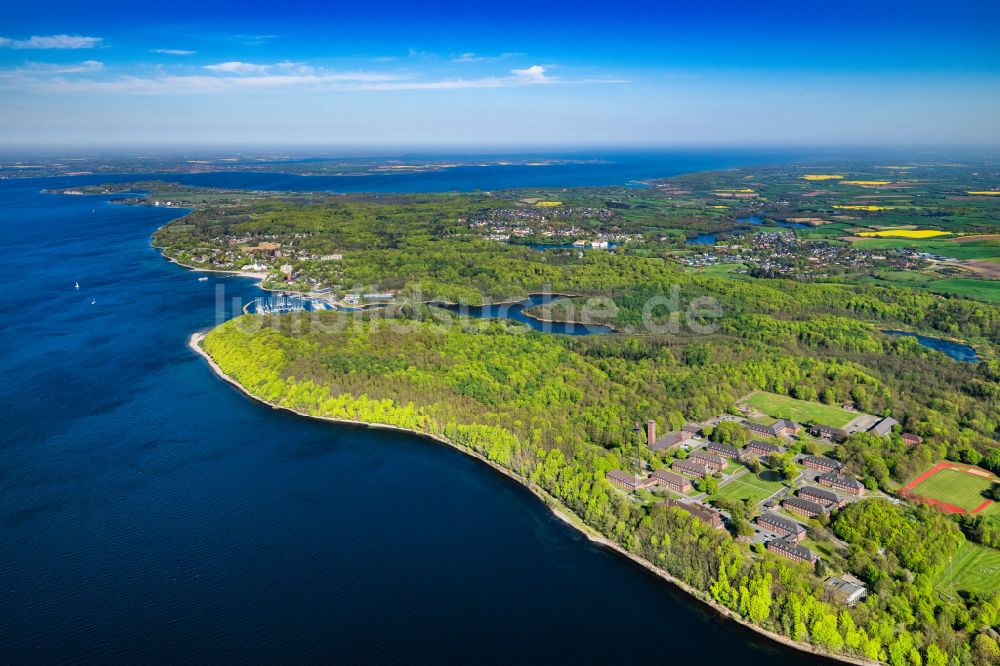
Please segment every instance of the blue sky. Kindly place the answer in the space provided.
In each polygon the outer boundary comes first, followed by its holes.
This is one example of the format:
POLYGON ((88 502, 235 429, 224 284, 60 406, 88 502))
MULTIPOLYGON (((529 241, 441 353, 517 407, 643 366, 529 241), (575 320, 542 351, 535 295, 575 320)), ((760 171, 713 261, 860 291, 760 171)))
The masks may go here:
POLYGON ((1000 6, 986 2, 798 2, 464 3, 440 2, 421 8, 415 3, 200 3, 15 2, 0 7, 0 143, 8 146, 249 145, 519 147, 748 145, 779 146, 999 145, 1000 138, 1000 6))

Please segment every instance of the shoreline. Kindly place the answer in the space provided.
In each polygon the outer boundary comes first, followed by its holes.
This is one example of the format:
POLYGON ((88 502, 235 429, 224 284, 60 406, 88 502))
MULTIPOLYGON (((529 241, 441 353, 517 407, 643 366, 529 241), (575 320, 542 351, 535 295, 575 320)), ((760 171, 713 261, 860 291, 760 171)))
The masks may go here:
MULTIPOLYGON (((308 298, 308 293, 289 289, 282 290, 265 287, 263 283, 270 274, 266 273, 225 269, 208 269, 187 265, 165 254, 160 247, 153 246, 168 261, 191 271, 228 274, 257 280, 256 287, 266 292, 282 292, 308 298)), ((580 326, 586 330, 590 325, 608 329, 607 333, 622 333, 619 329, 609 324, 586 324, 582 322, 565 320, 546 319, 522 309, 522 313, 526 316, 542 323, 580 326)), ((519 300, 490 303, 490 306, 521 305, 528 303, 533 296, 540 295, 554 296, 560 298, 574 298, 579 296, 563 293, 534 292, 519 300)), ((380 307, 385 304, 374 303, 357 306, 350 306, 339 301, 329 301, 333 304, 343 308, 347 311, 358 311, 380 307)), ((445 301, 423 301, 419 304, 431 306, 458 306, 462 304, 445 301)), ((493 319, 506 319, 514 321, 508 317, 497 317, 493 319)), ((246 310, 244 305, 244 314, 248 314, 246 310)), ((468 306, 472 307, 487 307, 485 306, 468 306)))
POLYGON ((590 541, 615 552, 679 589, 725 618, 771 640, 804 653, 834 661, 862 666, 876 666, 881 663, 847 655, 826 652, 810 644, 802 643, 749 622, 731 610, 717 603, 706 594, 678 579, 639 556, 629 552, 622 547, 581 522, 577 516, 560 502, 534 483, 491 461, 477 452, 466 448, 438 435, 390 425, 308 414, 291 408, 273 404, 256 396, 235 379, 224 372, 200 344, 207 332, 197 331, 189 337, 188 346, 207 363, 216 376, 235 387, 250 399, 276 410, 282 410, 303 417, 338 424, 401 432, 437 442, 470 456, 516 482, 550 509, 556 517, 582 534, 590 541))

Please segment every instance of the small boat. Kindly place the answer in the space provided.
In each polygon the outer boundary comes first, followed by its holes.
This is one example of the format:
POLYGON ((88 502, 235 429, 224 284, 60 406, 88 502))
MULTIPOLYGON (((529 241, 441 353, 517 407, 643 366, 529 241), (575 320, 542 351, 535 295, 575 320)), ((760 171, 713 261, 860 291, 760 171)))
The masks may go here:
POLYGON ((207 281, 208 279, 208 277, 200 277, 199 276, 198 281, 207 281))
POLYGON ((80 287, 79 283, 77 282, 75 282, 74 287, 75 289, 79 289, 80 287))
POLYGON ((91 305, 96 304, 96 299, 92 299, 91 304, 91 305))

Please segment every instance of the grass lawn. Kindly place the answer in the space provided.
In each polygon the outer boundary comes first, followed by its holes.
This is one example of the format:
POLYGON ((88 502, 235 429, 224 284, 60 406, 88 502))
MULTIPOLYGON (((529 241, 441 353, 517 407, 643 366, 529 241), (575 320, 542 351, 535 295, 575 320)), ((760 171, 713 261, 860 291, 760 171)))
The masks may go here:
POLYGON ((993 485, 993 480, 976 476, 951 469, 942 469, 914 487, 911 491, 917 495, 945 502, 966 510, 973 510, 987 500, 982 493, 993 485))
POLYGON ((713 498, 721 498, 735 500, 749 499, 753 502, 759 502, 779 491, 783 486, 783 482, 767 481, 761 480, 751 473, 747 473, 731 481, 720 488, 713 498))
POLYGON ((835 543, 816 541, 812 539, 806 539, 799 543, 819 554, 828 558, 832 557, 833 554, 837 552, 837 549, 835 543))
POLYGON ((737 268, 743 265, 739 263, 722 263, 693 269, 694 272, 711 275, 725 275, 733 272, 737 268))
POLYGON ((727 467, 723 470, 723 474, 727 475, 731 475, 742 469, 746 467, 743 463, 735 459, 727 458, 727 467))
POLYGON ((770 393, 759 391, 750 395, 746 401, 749 406, 774 418, 787 418, 798 422, 815 423, 820 423, 834 427, 843 427, 858 415, 835 406, 827 405, 816 402, 803 401, 788 397, 770 393))
POLYGON ((1000 591, 1000 551, 969 542, 965 542, 955 555, 950 568, 946 565, 943 571, 937 578, 937 584, 941 590, 950 590, 953 584, 955 590, 965 590, 974 592, 989 593, 1000 591))

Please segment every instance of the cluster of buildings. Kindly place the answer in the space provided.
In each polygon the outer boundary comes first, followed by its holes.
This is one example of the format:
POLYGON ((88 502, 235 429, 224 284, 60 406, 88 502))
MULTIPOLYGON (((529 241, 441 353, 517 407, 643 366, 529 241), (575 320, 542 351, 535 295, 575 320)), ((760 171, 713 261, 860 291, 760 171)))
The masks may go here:
POLYGON ((749 272, 759 275, 808 278, 823 278, 838 274, 868 271, 876 269, 904 270, 918 268, 926 264, 926 258, 909 248, 869 250, 858 249, 848 245, 833 245, 825 242, 800 240, 793 231, 762 232, 739 235, 727 242, 681 258, 680 262, 691 267, 728 263, 742 263, 750 266, 749 272))
MULTIPOLYGON (((696 480, 711 476, 723 476, 722 484, 738 481, 739 471, 729 479, 725 473, 732 460, 749 461, 757 458, 784 454, 788 451, 777 440, 791 441, 803 431, 803 426, 789 419, 779 419, 767 426, 737 417, 721 416, 709 422, 713 424, 726 420, 742 421, 754 436, 742 448, 717 442, 705 442, 699 438, 701 425, 688 424, 678 430, 658 437, 655 420, 634 428, 643 432, 647 449, 662 452, 676 447, 690 451, 686 457, 673 459, 669 469, 658 469, 647 475, 639 476, 620 470, 613 470, 607 474, 608 481, 625 490, 658 487, 682 496, 692 494, 696 480)), ((768 551, 797 562, 814 563, 820 558, 801 542, 807 538, 807 528, 795 518, 819 519, 865 493, 864 484, 845 474, 841 463, 824 455, 797 455, 796 462, 804 469, 800 479, 806 482, 793 494, 786 489, 761 502, 765 511, 754 520, 758 530, 756 540, 762 541, 768 551)), ((693 498, 668 499, 663 504, 686 511, 713 527, 723 527, 724 514, 693 498)), ((872 418, 864 424, 869 432, 887 435, 898 422, 887 417, 882 419, 872 418)), ((818 424, 810 427, 810 432, 838 441, 847 436, 846 431, 818 424)), ((842 590, 845 603, 854 603, 861 592, 847 584, 842 590)))

